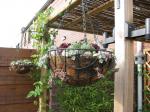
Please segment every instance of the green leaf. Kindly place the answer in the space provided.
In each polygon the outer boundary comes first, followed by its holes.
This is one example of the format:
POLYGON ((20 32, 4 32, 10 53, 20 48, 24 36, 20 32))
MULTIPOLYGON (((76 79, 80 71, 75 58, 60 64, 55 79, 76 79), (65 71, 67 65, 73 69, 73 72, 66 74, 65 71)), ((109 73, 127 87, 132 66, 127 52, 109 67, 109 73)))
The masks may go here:
POLYGON ((35 95, 35 91, 30 91, 27 96, 27 98, 33 97, 35 95))

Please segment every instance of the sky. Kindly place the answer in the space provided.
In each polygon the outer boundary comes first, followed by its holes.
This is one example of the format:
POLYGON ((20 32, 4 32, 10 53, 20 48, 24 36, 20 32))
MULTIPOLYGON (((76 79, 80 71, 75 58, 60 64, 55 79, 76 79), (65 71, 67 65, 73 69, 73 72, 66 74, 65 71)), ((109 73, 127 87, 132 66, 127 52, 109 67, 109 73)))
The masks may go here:
POLYGON ((21 40, 21 28, 26 26, 38 11, 44 4, 47 0, 0 0, 0 47, 16 47, 16 46, 21 40))

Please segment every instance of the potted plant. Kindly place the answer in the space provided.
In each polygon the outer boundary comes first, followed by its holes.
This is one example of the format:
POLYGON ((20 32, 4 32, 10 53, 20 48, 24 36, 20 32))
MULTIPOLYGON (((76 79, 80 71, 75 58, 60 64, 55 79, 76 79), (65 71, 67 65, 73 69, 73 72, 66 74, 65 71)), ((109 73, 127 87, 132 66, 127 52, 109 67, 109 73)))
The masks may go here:
POLYGON ((51 49, 49 54, 50 60, 50 65, 52 69, 53 73, 53 76, 60 79, 64 82, 71 85, 80 86, 90 84, 96 81, 105 76, 105 74, 111 71, 114 71, 115 65, 115 57, 112 51, 108 51, 100 49, 100 47, 96 44, 91 44, 87 42, 83 41, 79 41, 81 42, 69 43, 65 43, 61 44, 58 48, 52 49, 51 49))
POLYGON ((10 64, 10 69, 15 71, 16 73, 23 74, 29 73, 33 68, 33 64, 30 60, 26 59, 19 59, 21 60, 12 61, 10 64))

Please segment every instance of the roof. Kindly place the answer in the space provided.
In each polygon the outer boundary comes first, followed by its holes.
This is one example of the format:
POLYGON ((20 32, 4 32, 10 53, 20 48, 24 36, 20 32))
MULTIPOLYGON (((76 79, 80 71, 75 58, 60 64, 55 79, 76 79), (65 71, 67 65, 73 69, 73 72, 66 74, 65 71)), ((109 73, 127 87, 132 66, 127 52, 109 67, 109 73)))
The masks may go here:
MULTIPOLYGON (((106 32, 111 33, 114 26, 114 1, 112 0, 85 0, 87 1, 86 8, 86 18, 87 26, 86 24, 87 30, 85 30, 89 33, 94 33, 101 34, 104 32, 106 32)), ((83 32, 82 24, 83 26, 82 18, 83 12, 82 14, 82 9, 81 0, 71 0, 71 1, 75 2, 64 9, 66 10, 63 10, 58 13, 52 18, 50 20, 48 24, 49 27, 71 30, 83 32)), ((134 20, 133 24, 137 27, 139 27, 144 26, 146 17, 147 18, 150 17, 150 0, 134 0, 134 17, 133 21, 134 20)), ((61 4, 63 0, 56 0, 52 3, 58 4, 61 4), (56 2, 58 3, 55 3, 56 2)))

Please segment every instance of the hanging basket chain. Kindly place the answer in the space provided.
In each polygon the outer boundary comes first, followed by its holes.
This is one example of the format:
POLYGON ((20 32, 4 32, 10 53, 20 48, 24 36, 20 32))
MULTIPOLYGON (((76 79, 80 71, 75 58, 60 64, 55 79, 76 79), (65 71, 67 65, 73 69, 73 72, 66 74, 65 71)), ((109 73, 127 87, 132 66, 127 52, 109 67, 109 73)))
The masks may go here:
POLYGON ((86 11, 85 10, 86 0, 82 0, 82 11, 83 25, 83 31, 84 35, 84 39, 87 43, 87 38, 86 29, 87 31, 86 26, 86 11))
MULTIPOLYGON (((61 29, 63 29, 64 25, 64 19, 68 17, 66 16, 69 16, 69 14, 68 7, 63 13, 63 14, 61 18, 60 22, 58 22, 58 27, 57 28, 59 33, 59 29, 63 28, 61 29)), ((71 5, 71 2, 69 2, 69 5, 71 5)))
POLYGON ((83 20, 83 28, 84 36, 84 40, 87 41, 87 33, 86 35, 87 27, 87 20, 89 20, 91 28, 92 28, 92 30, 94 37, 95 43, 103 48, 102 45, 99 40, 96 36, 94 27, 93 22, 90 16, 91 15, 87 15, 88 9, 88 5, 86 0, 82 0, 82 6, 83 20))
MULTIPOLYGON (((99 46, 101 47, 99 48, 103 48, 103 46, 101 42, 99 40, 97 36, 98 34, 98 30, 97 33, 94 29, 93 21, 92 20, 90 15, 87 17, 89 17, 89 21, 91 25, 94 36, 95 43, 99 46)), ((100 28, 100 27, 98 23, 97 27, 100 28)))
POLYGON ((58 26, 58 30, 59 29, 64 26, 63 24, 64 22, 65 17, 66 19, 67 13, 69 11, 66 10, 63 15, 58 26))
MULTIPOLYGON (((58 30, 59 29, 65 25, 62 23, 64 23, 64 19, 69 15, 68 11, 68 7, 64 12, 62 17, 58 26, 58 30)), ((69 2, 69 6, 70 4, 71 6, 72 0, 69 2)))
MULTIPOLYGON (((78 43, 72 44, 69 44, 74 46, 69 48, 68 49, 68 45, 66 49, 65 45, 61 47, 61 46, 57 49, 52 49, 48 52, 50 52, 50 65, 52 69, 53 73, 53 77, 56 78, 60 79, 65 83, 71 85, 78 86, 82 86, 96 82, 98 80, 106 74, 108 70, 110 70, 114 68, 114 58, 111 51, 110 52, 99 48, 100 47, 95 44, 89 44, 87 41, 87 28, 90 26, 93 32, 93 34, 95 34, 94 27, 93 23, 94 23, 91 19, 88 14, 88 5, 87 0, 82 0, 81 8, 82 20, 82 25, 84 36, 84 41, 83 43, 88 45, 91 48, 85 49, 87 48, 83 48, 88 46, 84 45, 84 47, 78 45, 78 43), (95 45, 96 47, 92 46, 95 45), (95 51, 94 49, 95 47, 95 51)), ((60 23, 58 27, 62 27, 64 20, 70 13, 67 12, 68 8, 67 10, 65 10, 61 18, 60 19, 60 23)))

